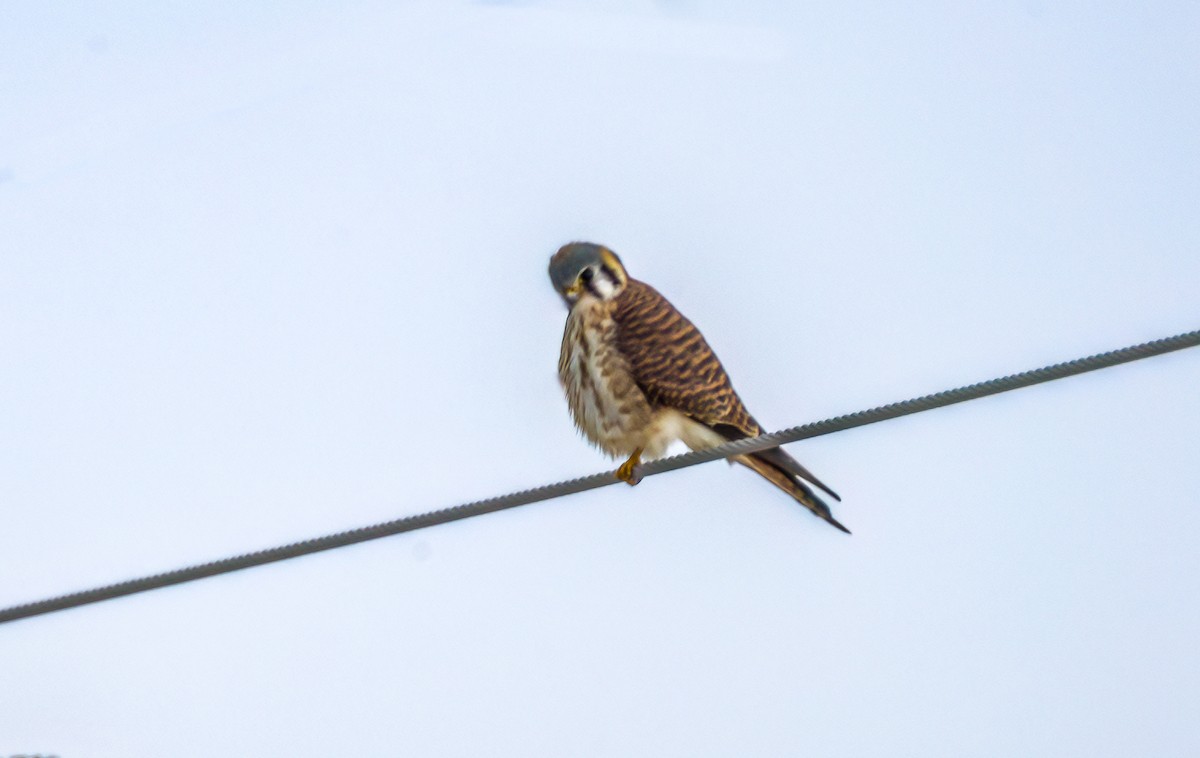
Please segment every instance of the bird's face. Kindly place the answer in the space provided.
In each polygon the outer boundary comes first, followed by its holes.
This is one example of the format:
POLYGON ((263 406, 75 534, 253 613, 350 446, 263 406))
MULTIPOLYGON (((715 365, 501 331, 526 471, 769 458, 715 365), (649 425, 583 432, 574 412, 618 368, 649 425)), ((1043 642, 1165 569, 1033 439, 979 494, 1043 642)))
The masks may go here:
POLYGON ((551 259, 549 269, 551 281, 570 308, 582 299, 590 297, 599 300, 608 300, 617 296, 627 284, 628 277, 618 257, 608 248, 590 243, 577 242, 563 246, 551 259))

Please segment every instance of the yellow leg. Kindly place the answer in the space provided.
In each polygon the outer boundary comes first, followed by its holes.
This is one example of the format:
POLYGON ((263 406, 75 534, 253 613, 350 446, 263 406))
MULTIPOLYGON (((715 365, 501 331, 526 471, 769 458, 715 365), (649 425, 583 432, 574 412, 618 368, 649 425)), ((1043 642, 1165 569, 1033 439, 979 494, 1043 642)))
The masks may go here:
POLYGON ((632 486, 640 482, 641 476, 637 474, 636 469, 641 463, 641 458, 642 448, 637 448, 629 458, 615 472, 616 477, 621 480, 632 486))

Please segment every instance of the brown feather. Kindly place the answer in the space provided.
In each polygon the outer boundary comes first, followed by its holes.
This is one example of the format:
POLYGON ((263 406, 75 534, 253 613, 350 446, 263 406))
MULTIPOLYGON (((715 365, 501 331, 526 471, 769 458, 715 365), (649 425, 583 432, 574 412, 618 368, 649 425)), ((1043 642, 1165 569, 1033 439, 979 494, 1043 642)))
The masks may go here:
POLYGON ((732 426, 748 436, 755 436, 761 431, 735 391, 722 365, 697 328, 664 297, 651 287, 631 278, 616 299, 613 316, 618 328, 618 350, 628 359, 633 377, 652 404, 673 408, 711 427, 721 424, 732 426))
POLYGON ((833 517, 829 508, 815 493, 804 484, 796 479, 788 472, 775 466, 755 454, 745 456, 737 456, 732 459, 750 468, 787 493, 819 517, 849 535, 850 531, 833 517))
POLYGON ((763 460, 792 475, 804 479, 829 495, 835 500, 840 502, 840 496, 817 478, 783 449, 778 447, 768 449, 755 454, 763 460))
MULTIPOLYGON (((652 405, 672 408, 711 428, 730 440, 759 436, 763 431, 738 396, 724 368, 698 329, 663 296, 647 284, 631 278, 615 300, 612 315, 617 327, 618 350, 625 358, 635 382, 652 405)), ((848 533, 847 529, 833 518, 828 507, 799 479, 804 478, 840 502, 839 496, 781 448, 771 449, 732 459, 753 469, 834 526, 848 533)))

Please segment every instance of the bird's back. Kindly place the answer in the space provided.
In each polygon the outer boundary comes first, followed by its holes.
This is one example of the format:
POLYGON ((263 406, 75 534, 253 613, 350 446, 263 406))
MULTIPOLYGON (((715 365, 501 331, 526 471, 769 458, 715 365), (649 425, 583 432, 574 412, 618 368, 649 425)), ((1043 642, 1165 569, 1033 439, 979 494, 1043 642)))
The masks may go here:
POLYGON ((652 405, 673 408, 709 426, 728 425, 748 436, 759 433, 759 427, 738 396, 723 366, 697 327, 651 286, 631 278, 616 299, 612 315, 617 327, 617 345, 629 365, 631 374, 652 405))

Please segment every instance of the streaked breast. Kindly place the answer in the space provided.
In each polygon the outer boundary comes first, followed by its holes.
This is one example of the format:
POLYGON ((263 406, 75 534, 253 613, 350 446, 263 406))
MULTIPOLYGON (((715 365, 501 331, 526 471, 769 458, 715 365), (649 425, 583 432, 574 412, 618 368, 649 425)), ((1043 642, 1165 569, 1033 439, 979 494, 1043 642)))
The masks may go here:
POLYGON ((567 320, 560 354, 559 374, 575 424, 590 441, 612 456, 626 456, 639 446, 642 434, 650 422, 651 412, 647 400, 632 378, 627 361, 616 347, 616 326, 605 304, 586 297, 574 306, 567 320))

